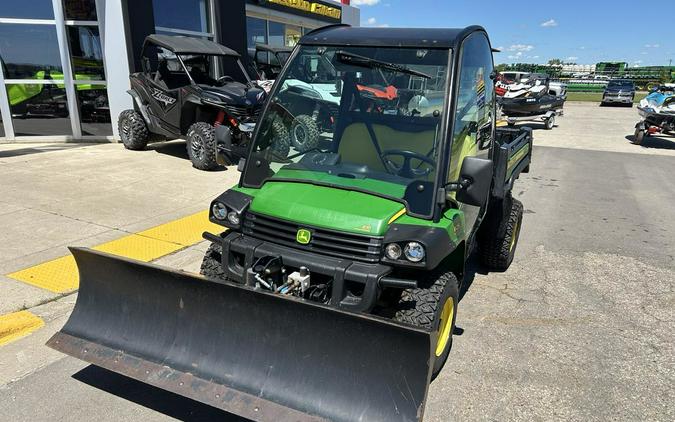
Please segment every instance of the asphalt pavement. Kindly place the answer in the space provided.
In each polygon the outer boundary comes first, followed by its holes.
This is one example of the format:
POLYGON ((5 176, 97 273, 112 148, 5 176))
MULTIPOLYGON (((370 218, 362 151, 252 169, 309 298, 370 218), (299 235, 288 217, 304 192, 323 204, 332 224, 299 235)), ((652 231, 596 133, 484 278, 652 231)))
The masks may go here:
MULTIPOLYGON (((675 139, 655 138, 642 147, 628 142, 637 118, 634 108, 602 108, 590 103, 571 103, 553 131, 536 129, 532 171, 517 182, 513 194, 524 203, 525 216, 515 261, 506 273, 487 273, 472 260, 469 283, 460 304, 457 322, 459 329, 446 368, 430 386, 425 415, 428 421, 471 420, 568 420, 675 421, 675 343, 673 339, 675 267, 675 139)), ((30 309, 45 319, 46 326, 25 338, 0 348, 0 414, 3 420, 21 421, 46 420, 132 420, 239 420, 226 413, 53 352, 42 345, 47 338, 62 325, 76 298, 73 294, 30 309)), ((160 264, 193 271, 198 268, 204 243, 157 260, 160 264)), ((133 197, 153 194, 151 186, 141 185, 133 197)), ((0 154, 0 176, 20 170, 3 166, 0 154)), ((184 166, 185 157, 174 157, 176 165, 184 166)), ((77 148, 57 154, 78 155, 77 148)), ((45 152, 40 159, 49 161, 51 152, 45 152)), ((116 176, 124 180, 124 170, 116 176)), ((112 148, 107 145, 86 148, 112 148)))

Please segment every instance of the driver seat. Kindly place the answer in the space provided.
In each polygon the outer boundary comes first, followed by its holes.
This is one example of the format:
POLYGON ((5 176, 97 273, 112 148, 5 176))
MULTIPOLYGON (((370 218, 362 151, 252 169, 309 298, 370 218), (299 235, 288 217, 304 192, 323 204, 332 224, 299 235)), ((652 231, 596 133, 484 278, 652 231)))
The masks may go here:
MULTIPOLYGON (((407 150, 427 156, 434 147, 433 143, 435 135, 434 130, 426 130, 417 132, 396 130, 388 126, 380 124, 371 124, 376 140, 371 139, 366 123, 361 122, 351 122, 344 130, 340 139, 337 151, 341 158, 342 162, 367 165, 372 171, 387 172, 375 144, 377 141, 380 152, 393 149, 407 150)), ((402 156, 390 156, 388 158, 400 166, 403 162, 402 156)), ((435 180, 435 169, 427 176, 426 180, 435 180)), ((412 159, 412 163, 415 167, 420 164, 419 160, 412 159)))

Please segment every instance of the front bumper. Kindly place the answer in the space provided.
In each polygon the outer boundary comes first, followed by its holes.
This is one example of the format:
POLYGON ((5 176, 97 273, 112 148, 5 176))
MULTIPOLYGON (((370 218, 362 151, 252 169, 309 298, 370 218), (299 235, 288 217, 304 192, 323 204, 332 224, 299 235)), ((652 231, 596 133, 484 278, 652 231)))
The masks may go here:
POLYGON ((222 266, 227 277, 242 284, 247 283, 246 270, 252 267, 258 258, 266 256, 281 256, 284 265, 292 268, 307 267, 311 273, 323 276, 332 280, 332 292, 329 305, 355 312, 366 312, 371 310, 376 303, 381 290, 381 283, 386 276, 392 272, 392 267, 376 263, 368 263, 355 261, 347 259, 327 256, 279 245, 261 240, 235 232, 231 232, 219 239, 222 249, 222 266))
POLYGON ((633 102, 633 96, 629 95, 606 95, 604 96, 603 97, 603 102, 606 103, 616 103, 629 104, 633 102))

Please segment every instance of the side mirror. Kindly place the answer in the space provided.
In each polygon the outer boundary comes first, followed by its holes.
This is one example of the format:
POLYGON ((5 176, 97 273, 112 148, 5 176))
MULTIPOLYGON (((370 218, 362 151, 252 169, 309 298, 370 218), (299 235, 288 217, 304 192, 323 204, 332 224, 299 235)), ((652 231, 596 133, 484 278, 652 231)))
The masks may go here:
POLYGON ((466 157, 463 161, 458 182, 455 185, 457 201, 469 205, 480 207, 484 206, 487 202, 492 183, 493 167, 493 163, 491 160, 472 157, 466 157))

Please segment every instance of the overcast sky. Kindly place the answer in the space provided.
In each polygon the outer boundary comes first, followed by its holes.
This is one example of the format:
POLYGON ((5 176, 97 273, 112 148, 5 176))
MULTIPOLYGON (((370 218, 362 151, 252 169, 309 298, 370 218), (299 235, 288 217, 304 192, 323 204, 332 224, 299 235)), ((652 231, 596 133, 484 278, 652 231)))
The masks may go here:
POLYGON ((580 64, 592 64, 602 61, 624 61, 632 65, 668 65, 671 58, 675 63, 675 41, 674 26, 675 0, 653 0, 648 2, 619 0, 608 1, 586 0, 569 0, 562 2, 554 2, 451 0, 352 0, 352 5, 361 8, 361 26, 424 27, 457 27, 475 24, 482 25, 487 29, 494 47, 502 48, 503 52, 494 56, 497 63, 523 62, 544 63, 553 58, 580 64))

